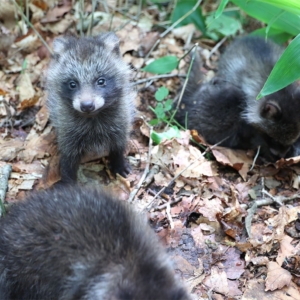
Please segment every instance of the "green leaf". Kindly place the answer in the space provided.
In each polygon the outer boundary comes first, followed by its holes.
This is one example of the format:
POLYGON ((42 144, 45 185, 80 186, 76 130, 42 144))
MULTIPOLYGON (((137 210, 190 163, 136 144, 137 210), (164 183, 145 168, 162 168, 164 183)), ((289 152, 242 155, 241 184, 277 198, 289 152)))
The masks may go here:
POLYGON ((266 32, 266 28, 263 28, 256 30, 249 34, 249 35, 256 36, 260 36, 265 38, 270 39, 275 42, 279 44, 282 44, 289 40, 289 39, 293 36, 281 30, 279 30, 272 28, 271 27, 267 34, 266 32))
MULTIPOLYGON (((250 16, 255 18, 268 24, 272 20, 278 16, 282 10, 282 9, 275 6, 267 3, 263 3, 255 1, 235 0, 230 0, 235 4, 245 11, 250 16)), ((300 25, 299 16, 287 11, 277 18, 272 25, 271 27, 279 30, 284 31, 294 36, 296 36, 300 31, 300 25)))
MULTIPOLYGON (((197 28, 205 34, 206 30, 205 21, 204 23, 205 18, 203 17, 201 7, 199 6, 194 12, 187 17, 181 22, 179 23, 178 27, 193 23, 197 28)), ((185 14, 191 10, 196 5, 197 1, 198 0, 178 0, 176 6, 173 11, 171 18, 172 23, 174 23, 178 20, 185 14)))
POLYGON ((166 56, 161 58, 160 58, 147 65, 147 66, 141 69, 144 71, 149 72, 155 74, 164 74, 168 73, 172 71, 176 68, 178 64, 178 60, 176 56, 166 56))
POLYGON ((149 121, 149 124, 152 126, 154 126, 160 123, 160 120, 158 119, 153 119, 149 121))
POLYGON ((158 4, 161 4, 166 3, 166 0, 150 0, 150 2, 158 4))
POLYGON ((173 105, 171 104, 173 104, 173 100, 172 99, 168 99, 167 102, 166 100, 164 104, 165 108, 164 106, 165 111, 170 111, 172 109, 173 105))
POLYGON ((165 116, 164 108, 162 103, 158 103, 155 108, 154 110, 156 115, 158 119, 163 119, 165 116))
POLYGON ((163 86, 161 87, 157 90, 155 94, 155 98, 157 101, 161 101, 166 98, 169 94, 169 90, 165 87, 163 86))
POLYGON ((242 29, 241 23, 238 20, 234 19, 223 14, 220 16, 216 19, 215 20, 214 15, 211 15, 207 17, 206 22, 208 27, 208 31, 211 32, 215 31, 222 34, 224 36, 236 35, 237 31, 242 29))
POLYGON ((216 18, 220 17, 224 10, 224 9, 228 3, 229 0, 221 0, 221 2, 218 7, 218 8, 215 13, 215 18, 216 18))
POLYGON ((180 137, 180 133, 179 129, 175 126, 171 127, 170 127, 167 131, 159 133, 155 132, 154 130, 152 133, 151 138, 155 144, 159 144, 165 139, 170 139, 178 137, 180 137))
POLYGON ((291 12, 291 13, 300 15, 300 1, 298 0, 255 0, 258 2, 263 2, 268 3, 277 7, 284 10, 291 12))
POLYGON ((263 88, 257 97, 258 99, 264 96, 275 92, 285 87, 293 82, 298 79, 300 79, 300 33, 289 45, 284 52, 274 67, 263 88))

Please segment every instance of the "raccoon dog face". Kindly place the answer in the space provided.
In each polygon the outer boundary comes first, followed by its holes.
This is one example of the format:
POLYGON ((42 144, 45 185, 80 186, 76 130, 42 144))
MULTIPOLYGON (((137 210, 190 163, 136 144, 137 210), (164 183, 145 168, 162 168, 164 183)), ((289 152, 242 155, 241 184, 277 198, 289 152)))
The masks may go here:
POLYGON ((267 96, 262 99, 258 100, 259 113, 252 111, 250 107, 246 114, 246 119, 255 127, 265 133, 274 140, 274 143, 278 143, 286 147, 286 149, 290 146, 299 138, 300 132, 300 90, 294 86, 288 86, 286 88, 267 96))
POLYGON ((107 107, 112 105, 115 101, 123 96, 124 77, 129 76, 129 69, 127 65, 121 58, 118 38, 114 33, 110 32, 94 37, 89 37, 78 39, 72 36, 66 36, 55 39, 53 43, 54 56, 51 62, 52 65, 48 75, 48 79, 51 88, 51 81, 57 82, 57 78, 61 78, 58 90, 60 98, 66 101, 65 105, 86 116, 91 116, 96 114, 107 107))

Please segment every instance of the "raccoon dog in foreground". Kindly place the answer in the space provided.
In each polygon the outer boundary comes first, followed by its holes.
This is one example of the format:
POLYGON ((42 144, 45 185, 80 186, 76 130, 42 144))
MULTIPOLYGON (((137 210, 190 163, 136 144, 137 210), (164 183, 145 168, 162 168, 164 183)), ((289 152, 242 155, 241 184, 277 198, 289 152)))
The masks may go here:
POLYGON ((183 97, 180 110, 177 115, 179 122, 183 124, 187 112, 188 127, 197 130, 211 145, 228 138, 220 144, 227 147, 243 149, 255 149, 261 145, 260 154, 269 161, 273 161, 281 157, 287 157, 298 153, 293 144, 299 139, 300 131, 300 91, 295 82, 281 90, 258 100, 256 98, 272 69, 282 53, 283 49, 270 41, 266 41, 262 38, 250 36, 236 39, 226 50, 220 59, 218 73, 210 82, 202 84, 203 75, 199 70, 202 61, 198 58, 191 74, 187 89, 183 97))
POLYGON ((112 171, 126 177, 130 169, 123 156, 129 136, 134 109, 133 100, 135 96, 130 79, 130 68, 121 58, 118 36, 111 32, 93 37, 77 38, 73 36, 57 37, 53 43, 53 55, 48 68, 46 86, 48 94, 47 102, 51 121, 56 130, 57 137, 60 154, 60 169, 63 182, 75 181, 79 163, 82 157, 87 153, 95 153, 104 155, 108 153, 112 171))
POLYGON ((0 288, 1 300, 14 299, 45 299, 119 300, 181 300, 190 299, 180 282, 176 280, 170 262, 151 229, 144 220, 131 209, 128 204, 117 200, 96 190, 82 189, 73 186, 67 187, 60 185, 55 189, 33 194, 24 201, 13 206, 5 217, 0 219, 0 288))

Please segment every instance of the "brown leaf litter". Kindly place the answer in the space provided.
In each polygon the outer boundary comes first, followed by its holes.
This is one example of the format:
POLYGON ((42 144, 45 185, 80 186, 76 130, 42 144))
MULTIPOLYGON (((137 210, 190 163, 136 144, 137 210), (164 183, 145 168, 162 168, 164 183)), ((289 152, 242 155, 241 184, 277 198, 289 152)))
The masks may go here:
MULTIPOLYGON (((133 204, 137 210, 146 212, 152 226, 168 249, 178 273, 196 299, 299 299, 300 253, 299 233, 300 227, 300 176, 299 157, 280 160, 274 164, 257 164, 251 169, 255 153, 210 146, 194 131, 181 131, 180 137, 147 147, 150 130, 147 123, 153 116, 148 106, 155 106, 154 94, 160 86, 169 87, 171 98, 176 96, 180 83, 178 77, 153 79, 153 75, 140 71, 145 63, 165 55, 175 55, 179 58, 184 55, 184 46, 192 33, 201 38, 201 32, 189 25, 173 30, 163 38, 154 50, 150 51, 159 38, 160 32, 151 29, 163 16, 155 6, 144 8, 142 20, 137 22, 116 11, 113 20, 107 10, 96 11, 93 35, 113 27, 117 30, 124 59, 138 69, 133 80, 138 81, 137 114, 127 155, 133 170, 127 178, 114 178, 107 167, 106 158, 92 157, 82 163, 78 174, 81 184, 101 185, 125 201, 141 181, 146 165, 151 169, 135 195, 133 204), (209 147, 206 152, 191 141, 191 137, 199 144, 209 147), (143 81, 151 76, 151 82, 143 81)), ((5 41, 6 49, 0 49, 0 168, 7 164, 12 164, 12 172, 9 178, 6 199, 8 203, 21 200, 30 191, 49 187, 59 180, 58 159, 54 130, 49 123, 43 88, 43 74, 50 55, 33 30, 20 31, 14 19, 14 6, 6 0, 0 2, 0 44, 5 41), (14 38, 4 41, 7 36, 14 38)), ((79 6, 71 6, 71 1, 63 1, 50 7, 46 1, 29 1, 33 24, 51 46, 54 37, 79 25, 79 6)), ((207 59, 207 66, 215 66, 219 52, 211 56, 210 51, 214 45, 214 41, 199 39, 203 54, 207 59)), ((178 71, 173 71, 172 75, 185 74, 186 62, 182 60, 178 71)), ((133 5, 129 12, 134 15, 139 8, 133 5)), ((212 68, 206 74, 209 78, 215 74, 212 68)), ((91 6, 86 3, 85 12, 91 11, 91 6)))

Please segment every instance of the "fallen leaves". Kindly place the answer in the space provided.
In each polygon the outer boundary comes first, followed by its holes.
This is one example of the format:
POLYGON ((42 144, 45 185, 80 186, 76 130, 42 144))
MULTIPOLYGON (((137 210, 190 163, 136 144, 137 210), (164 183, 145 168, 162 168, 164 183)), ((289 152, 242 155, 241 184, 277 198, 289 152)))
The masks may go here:
POLYGON ((289 286, 291 282, 292 277, 290 273, 286 270, 282 268, 275 262, 270 261, 268 264, 268 271, 266 281, 266 286, 265 290, 268 291, 272 291, 283 288, 285 286, 289 286))
POLYGON ((246 180, 246 177, 249 170, 253 162, 251 158, 248 157, 245 151, 239 150, 235 150, 221 147, 217 147, 213 149, 212 150, 212 151, 217 161, 225 165, 231 166, 232 167, 239 172, 243 179, 246 180))
MULTIPOLYGON (((300 266, 299 199, 297 195, 300 185, 299 157, 278 160, 275 164, 257 165, 250 171, 254 159, 244 151, 208 146, 195 130, 180 132, 180 138, 168 140, 148 148, 150 132, 147 122, 153 117, 147 106, 153 105, 154 94, 159 87, 164 86, 168 88, 172 97, 179 93, 180 78, 147 79, 153 75, 137 71, 134 80, 145 80, 136 86, 139 92, 137 102, 138 116, 130 144, 129 159, 133 172, 126 179, 110 173, 106 159, 90 156, 81 164, 78 174, 80 183, 100 185, 125 201, 142 177, 146 165, 150 166, 150 172, 137 193, 133 203, 136 209, 147 211, 151 223, 169 250, 177 272, 185 281, 190 291, 200 299, 299 299, 299 288, 296 284, 300 266), (197 146, 194 142, 203 145, 206 150, 197 146), (247 235, 245 226, 251 237, 247 235)), ((28 191, 50 187, 60 179, 59 168, 59 155, 56 147, 55 132, 49 123, 43 87, 43 72, 47 65, 50 53, 29 27, 17 36, 14 8, 9 1, 0 1, 0 19, 5 23, 0 25, 0 43, 5 49, 0 48, 0 115, 1 119, 0 160, 11 163, 12 169, 6 199, 9 203, 23 198, 28 191), (30 109, 34 109, 34 115, 29 117, 32 122, 27 122, 25 116, 30 109)), ((167 55, 179 58, 184 55, 183 43, 187 42, 195 29, 193 24, 177 28, 161 39, 160 32, 153 30, 156 20, 162 17, 161 12, 153 5, 149 10, 145 9, 139 22, 116 12, 112 20, 110 12, 100 10, 95 12, 93 34, 98 34, 112 27, 117 30, 124 60, 138 70, 153 60, 167 55), (152 49, 160 38, 160 43, 152 49)), ((31 20, 36 28, 50 45, 54 37, 75 26, 80 32, 80 26, 88 27, 91 21, 91 5, 86 3, 83 12, 78 4, 72 6, 69 0, 51 5, 46 1, 31 0, 29 4, 31 20), (78 17, 82 13, 87 17, 81 25, 78 17)), ((212 66, 211 53, 214 42, 201 39, 201 47, 208 66, 212 66)), ((186 61, 180 60, 179 74, 185 74, 186 61)), ((135 15, 138 11, 138 6, 132 5, 128 13, 135 15)), ((206 76, 210 78, 215 72, 208 69, 206 76)), ((112 7, 118 4, 110 3, 112 7)))

